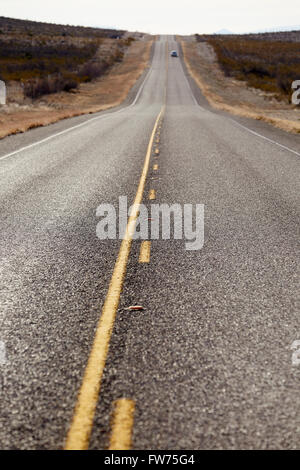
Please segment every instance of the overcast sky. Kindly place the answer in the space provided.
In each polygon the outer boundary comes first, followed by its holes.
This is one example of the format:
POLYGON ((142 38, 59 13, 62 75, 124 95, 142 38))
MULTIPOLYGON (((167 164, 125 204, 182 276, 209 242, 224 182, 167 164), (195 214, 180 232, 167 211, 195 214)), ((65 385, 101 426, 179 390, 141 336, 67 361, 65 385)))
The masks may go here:
POLYGON ((154 0, 148 1, 140 0, 52 0, 47 2, 39 0, 0 0, 0 16, 76 25, 112 27, 154 33, 176 33, 180 34, 211 33, 225 28, 235 32, 246 32, 300 24, 300 0, 154 0))

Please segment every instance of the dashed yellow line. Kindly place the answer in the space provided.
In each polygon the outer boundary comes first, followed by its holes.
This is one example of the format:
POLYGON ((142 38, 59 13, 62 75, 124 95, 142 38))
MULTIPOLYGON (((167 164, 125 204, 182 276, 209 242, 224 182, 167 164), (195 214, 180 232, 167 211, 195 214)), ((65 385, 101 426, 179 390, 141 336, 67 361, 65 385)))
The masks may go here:
POLYGON ((153 166, 153 170, 156 171, 158 170, 158 164, 154 164, 153 166))
POLYGON ((143 241, 141 244, 140 250, 139 261, 141 263, 148 263, 150 262, 151 248, 151 241, 143 241))
POLYGON ((155 155, 159 155, 159 149, 155 149, 155 155))
POLYGON ((149 192, 149 200, 155 200, 156 198, 156 194, 154 189, 151 189, 149 192))
POLYGON ((132 210, 127 226, 126 231, 114 268, 100 319, 97 328, 93 344, 85 371, 75 408, 73 419, 67 437, 65 447, 66 450, 83 450, 88 449, 90 436, 93 424, 94 415, 99 396, 102 378, 108 352, 111 335, 115 320, 128 261, 138 212, 142 201, 145 184, 150 162, 153 143, 157 127, 166 107, 164 103, 157 118, 150 138, 142 172, 132 210))
POLYGON ((112 429, 110 441, 109 450, 130 450, 132 446, 132 433, 134 421, 134 417, 135 405, 134 401, 129 399, 124 398, 116 401, 115 404, 113 419, 112 424, 112 429))
MULTIPOLYGON (((166 77, 164 99, 164 103, 157 117, 149 142, 143 168, 138 187, 131 214, 129 218, 124 239, 121 244, 117 260, 116 261, 100 318, 98 323, 94 340, 77 399, 72 422, 66 439, 65 450, 83 450, 88 449, 93 423, 95 411, 98 399, 111 336, 115 320, 127 267, 135 226, 143 196, 145 184, 150 162, 152 149, 156 133, 162 126, 162 117, 165 111, 167 91, 168 63, 168 55, 166 46, 166 77)), ((119 431, 113 432, 110 446, 114 446, 113 435, 117 436, 119 431)), ((155 191, 151 189, 149 199, 155 199, 155 191)), ((129 441, 127 436, 127 441, 119 445, 129 447, 129 441)), ((116 423, 115 430, 121 429, 116 423)), ((125 403, 117 406, 125 408, 125 403)), ((132 424, 133 422, 133 410, 132 412, 132 424)), ((120 422, 116 418, 115 423, 120 422)))

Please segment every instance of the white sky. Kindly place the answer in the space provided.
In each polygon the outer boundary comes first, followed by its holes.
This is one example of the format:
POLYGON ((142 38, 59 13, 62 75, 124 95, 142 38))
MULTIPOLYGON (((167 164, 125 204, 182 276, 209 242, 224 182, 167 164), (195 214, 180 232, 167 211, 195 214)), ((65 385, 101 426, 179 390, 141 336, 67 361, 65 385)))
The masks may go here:
POLYGON ((75 25, 113 27, 134 31, 137 30, 145 32, 168 34, 176 33, 180 34, 211 33, 225 28, 235 32, 246 32, 300 24, 300 0, 207 0, 203 1, 199 0, 152 0, 148 2, 141 0, 53 0, 47 2, 40 0, 0 0, 0 16, 75 25))

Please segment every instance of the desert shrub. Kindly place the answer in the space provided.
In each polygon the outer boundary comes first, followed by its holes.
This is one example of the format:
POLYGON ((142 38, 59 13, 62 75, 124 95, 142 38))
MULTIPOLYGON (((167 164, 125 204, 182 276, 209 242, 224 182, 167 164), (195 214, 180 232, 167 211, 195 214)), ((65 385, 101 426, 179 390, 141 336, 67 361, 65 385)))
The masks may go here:
POLYGON ((30 98, 35 99, 47 94, 56 93, 62 91, 69 91, 78 87, 78 82, 74 79, 66 77, 60 74, 53 76, 49 76, 46 78, 40 78, 27 80, 24 84, 24 95, 30 98))
POLYGON ((123 62, 122 61, 124 57, 124 52, 120 50, 117 50, 113 57, 112 56, 113 61, 119 62, 123 62))
POLYGON ((83 65, 80 69, 78 73, 78 75, 82 81, 87 82, 92 80, 100 76, 101 75, 108 69, 109 65, 105 60, 104 60, 99 63, 95 62, 91 62, 91 61, 84 64, 83 65))
POLYGON ((135 41, 135 38, 130 36, 124 40, 124 44, 127 46, 130 46, 132 43, 133 42, 135 41))

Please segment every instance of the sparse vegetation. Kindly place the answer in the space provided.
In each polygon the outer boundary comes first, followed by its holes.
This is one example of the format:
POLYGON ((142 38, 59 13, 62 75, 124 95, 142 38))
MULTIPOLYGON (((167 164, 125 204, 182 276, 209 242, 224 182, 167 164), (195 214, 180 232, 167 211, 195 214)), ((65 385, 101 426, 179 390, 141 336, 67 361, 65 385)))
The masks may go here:
POLYGON ((2 17, 0 15, 0 30, 2 34, 18 36, 19 35, 27 35, 36 37, 42 35, 50 37, 53 36, 60 36, 78 38, 90 38, 94 39, 99 38, 104 38, 104 37, 113 39, 118 38, 122 38, 125 32, 124 30, 117 30, 98 28, 64 25, 24 20, 2 17))
POLYGON ((114 63, 122 61, 125 49, 129 47, 134 38, 122 39, 124 31, 105 30, 93 28, 76 27, 9 19, 0 17, 0 29, 2 33, 0 39, 0 78, 7 83, 14 81, 22 84, 25 96, 34 99, 46 94, 75 89, 81 82, 88 82, 100 76, 108 70, 114 63))
MULTIPOLYGON (((64 35, 61 26, 34 23, 35 30, 33 36, 19 32, 28 22, 21 22, 20 30, 7 34, 8 26, 16 20, 8 20, 2 36, 0 32, 0 41, 4 40, 4 48, 12 41, 11 55, 17 59, 16 64, 21 65, 20 70, 23 77, 27 65, 29 76, 25 79, 9 80, 7 84, 8 102, 6 106, 0 107, 0 138, 41 126, 45 126, 63 119, 101 111, 120 105, 125 100, 133 86, 148 65, 151 52, 152 38, 141 33, 124 34, 118 31, 109 31, 109 36, 102 35, 103 30, 96 30, 96 35, 90 34, 91 28, 67 28, 64 35), (74 93, 53 93, 57 91, 69 89, 74 93), (27 95, 41 99, 24 98, 24 88, 27 95), (77 90, 72 89, 75 85, 72 80, 81 85, 77 90), (37 65, 42 61, 46 62, 45 67, 37 65), (94 80, 99 75, 100 79, 94 80)), ((0 51, 0 73, 4 71, 2 56, 0 51)), ((12 57, 5 64, 13 63, 12 57)))
POLYGON ((196 35, 198 42, 206 41, 213 46, 220 65, 226 76, 230 76, 240 80, 246 81, 249 86, 260 89, 264 91, 274 93, 278 99, 290 99, 292 90, 291 85, 294 80, 300 79, 300 32, 294 32, 286 33, 269 33, 257 35, 204 36, 196 35))

